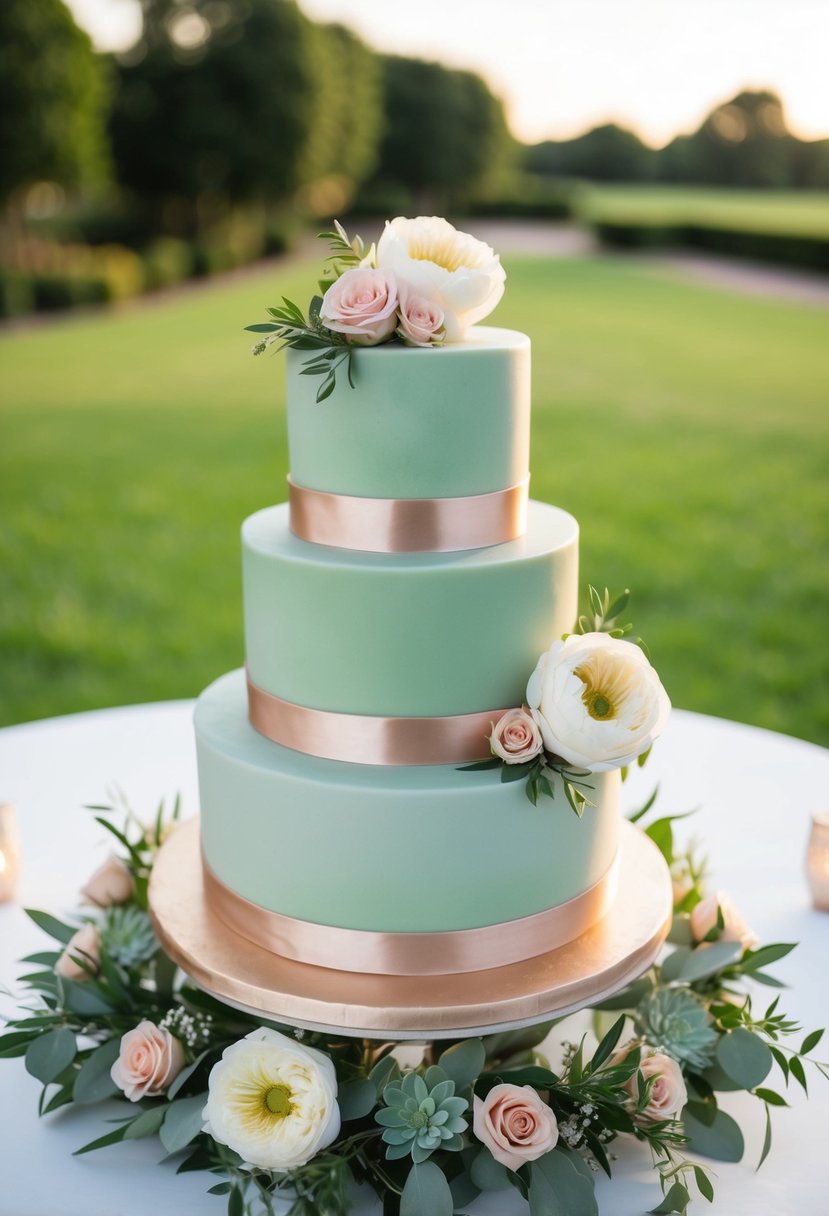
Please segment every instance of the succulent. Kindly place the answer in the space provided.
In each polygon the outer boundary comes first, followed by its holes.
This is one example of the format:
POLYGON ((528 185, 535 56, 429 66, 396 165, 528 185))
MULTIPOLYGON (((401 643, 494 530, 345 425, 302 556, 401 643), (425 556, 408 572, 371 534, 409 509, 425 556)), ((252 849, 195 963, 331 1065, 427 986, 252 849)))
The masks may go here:
POLYGON ((127 968, 133 967, 151 958, 158 948, 158 943, 149 918, 145 912, 133 905, 111 907, 107 910, 101 928, 102 947, 106 954, 117 963, 127 968))
POLYGON ((636 1020, 639 1031, 649 1042, 660 1045, 673 1058, 695 1070, 702 1070, 712 1062, 718 1036, 712 1025, 712 1019, 702 1002, 686 989, 659 988, 638 1006, 636 1020))
POLYGON ((464 1146, 460 1134, 469 1126, 462 1116, 469 1106, 467 1099, 455 1095, 455 1083, 437 1066, 429 1068, 425 1078, 415 1071, 407 1072, 401 1080, 393 1081, 386 1086, 382 1096, 386 1105, 375 1113, 376 1121, 384 1127, 382 1138, 387 1145, 386 1154, 387 1159, 396 1159, 411 1155, 415 1163, 422 1163, 438 1148, 458 1151, 464 1146))

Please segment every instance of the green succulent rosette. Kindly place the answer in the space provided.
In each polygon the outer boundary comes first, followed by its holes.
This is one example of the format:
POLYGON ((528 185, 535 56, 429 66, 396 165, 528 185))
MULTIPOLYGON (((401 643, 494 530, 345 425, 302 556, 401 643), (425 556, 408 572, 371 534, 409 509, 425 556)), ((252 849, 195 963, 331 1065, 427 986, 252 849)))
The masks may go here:
POLYGON ((685 988, 659 988, 638 1006, 636 1013, 637 1029, 647 1042, 658 1045, 674 1059, 696 1071, 702 1071, 712 1062, 718 1038, 711 1016, 700 1000, 685 988))
POLYGON ((410 1155, 416 1164, 425 1162, 436 1149, 460 1151, 464 1146, 460 1134, 467 1129, 468 1123, 462 1116, 469 1106, 467 1099, 455 1095, 455 1084, 439 1066, 428 1069, 427 1080, 417 1072, 409 1072, 399 1081, 390 1082, 383 1091, 385 1106, 376 1112, 375 1119, 384 1129, 381 1137, 387 1146, 386 1159, 399 1159, 410 1155))
POLYGON ((113 961, 129 969, 149 960, 158 948, 158 942, 148 914, 133 904, 108 908, 100 929, 102 946, 105 952, 113 961))

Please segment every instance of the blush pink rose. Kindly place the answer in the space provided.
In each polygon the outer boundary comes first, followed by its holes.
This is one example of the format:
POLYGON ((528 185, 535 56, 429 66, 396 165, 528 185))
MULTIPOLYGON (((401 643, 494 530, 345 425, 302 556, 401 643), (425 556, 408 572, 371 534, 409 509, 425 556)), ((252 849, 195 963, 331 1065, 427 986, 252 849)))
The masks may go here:
POLYGON ((396 334, 408 345, 426 347, 443 343, 445 336, 445 313, 440 307, 415 291, 407 283, 402 282, 398 284, 399 300, 399 321, 396 334))
POLYGON ((527 762, 539 755, 543 748, 543 742, 539 728, 532 716, 521 707, 506 712, 495 725, 489 739, 492 753, 508 764, 517 764, 527 762))
POLYGON ((473 1127, 475 1135, 489 1151, 494 1159, 515 1172, 527 1162, 536 1160, 552 1150, 558 1141, 558 1128, 554 1114, 532 1087, 509 1084, 498 1084, 491 1090, 485 1099, 474 1096, 473 1127))
POLYGON ((110 855, 107 859, 91 876, 81 891, 84 902, 102 907, 126 903, 134 894, 134 882, 126 865, 114 855, 110 855))
POLYGON ((184 1066, 185 1058, 181 1043, 166 1028, 160 1028, 148 1020, 143 1020, 136 1028, 122 1036, 119 1057, 111 1068, 111 1078, 130 1101, 136 1102, 145 1097, 156 1097, 162 1095, 184 1066))
POLYGON ((705 896, 693 909, 690 916, 690 928, 695 943, 701 943, 717 924, 718 918, 718 909, 722 913, 723 927, 716 940, 730 942, 739 942, 745 950, 757 947, 758 940, 729 898, 724 892, 717 891, 705 896))
POLYGON ((624 1086, 634 1100, 638 1099, 638 1072, 648 1080, 655 1076, 648 1103, 640 1113, 640 1118, 650 1122, 678 1119, 687 1101, 687 1092, 681 1068, 675 1060, 665 1054, 644 1049, 638 1071, 631 1076, 624 1086))
POLYGON ((65 979, 82 982, 90 977, 88 972, 75 959, 81 959, 96 971, 100 955, 100 940, 97 927, 88 921, 72 937, 55 965, 56 974, 65 979))
POLYGON ((346 271, 326 291, 320 311, 320 319, 327 328, 342 334, 355 345, 372 346, 387 340, 392 336, 397 325, 398 290, 395 276, 389 271, 366 268, 354 268, 346 271))

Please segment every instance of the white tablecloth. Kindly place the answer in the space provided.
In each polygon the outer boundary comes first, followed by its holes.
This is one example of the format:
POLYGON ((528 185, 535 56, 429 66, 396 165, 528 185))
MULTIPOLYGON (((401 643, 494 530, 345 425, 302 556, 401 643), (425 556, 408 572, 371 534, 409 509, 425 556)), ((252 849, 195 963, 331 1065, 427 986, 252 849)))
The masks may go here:
MULTIPOLYGON (((678 829, 705 842, 717 886, 729 890, 762 941, 800 941, 800 948, 772 969, 793 988, 782 997, 783 1008, 809 1029, 829 1022, 829 915, 812 911, 803 869, 810 810, 829 807, 829 751, 780 735, 677 710, 646 769, 633 775, 624 790, 628 810, 640 804, 658 780, 662 812, 702 808, 678 829)), ((0 799, 18 806, 23 864, 18 904, 0 906, 0 983, 12 987, 19 956, 46 947, 46 940, 20 909, 25 905, 66 913, 75 907, 77 889, 107 851, 106 837, 82 803, 105 801, 107 788, 118 783, 138 811, 149 818, 160 798, 182 794, 186 814, 197 811, 197 787, 189 701, 99 711, 0 730, 0 799)), ((173 1165, 156 1166, 164 1154, 157 1140, 133 1142, 77 1158, 71 1151, 106 1130, 102 1120, 123 1115, 123 1105, 63 1110, 38 1122, 36 1111, 39 1084, 26 1074, 21 1060, 0 1062, 0 1216, 168 1216, 220 1216, 226 1200, 204 1194, 212 1179, 190 1174, 175 1177, 173 1165)), ((757 1175, 754 1171, 762 1140, 761 1104, 745 1095, 726 1095, 723 1105, 738 1117, 747 1137, 746 1161, 739 1165, 714 1164, 716 1199, 712 1209, 700 1198, 693 1207, 722 1216, 821 1216, 829 1210, 829 1083, 812 1076, 812 1100, 806 1103, 798 1088, 788 1091, 792 1109, 775 1112, 773 1154, 757 1175)), ((637 1216, 658 1201, 658 1190, 643 1149, 621 1146, 613 1184, 598 1180, 602 1216, 637 1216)), ((474 1205, 480 1216, 508 1216, 523 1209, 511 1195, 489 1195, 474 1205)), ((0 1011, 9 1014, 14 1006, 9 997, 0 997, 0 1011)))

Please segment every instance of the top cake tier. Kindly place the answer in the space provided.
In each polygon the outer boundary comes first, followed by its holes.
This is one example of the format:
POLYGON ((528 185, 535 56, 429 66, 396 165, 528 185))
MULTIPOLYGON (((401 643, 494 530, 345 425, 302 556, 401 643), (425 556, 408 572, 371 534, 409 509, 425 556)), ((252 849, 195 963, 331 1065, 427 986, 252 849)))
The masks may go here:
POLYGON ((453 498, 498 492, 523 483, 529 475, 530 343, 528 336, 508 329, 474 326, 462 342, 429 349, 403 348, 396 344, 356 350, 353 357, 353 390, 343 374, 331 396, 317 404, 315 378, 302 373, 308 351, 287 350, 287 412, 291 478, 296 485, 327 493, 370 498, 411 499, 453 498))

